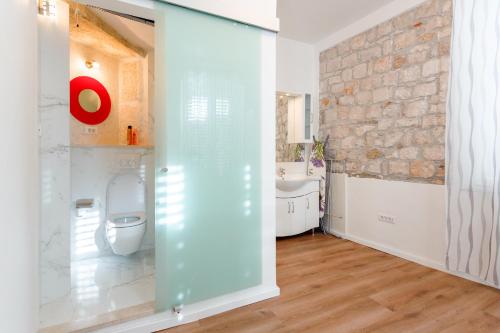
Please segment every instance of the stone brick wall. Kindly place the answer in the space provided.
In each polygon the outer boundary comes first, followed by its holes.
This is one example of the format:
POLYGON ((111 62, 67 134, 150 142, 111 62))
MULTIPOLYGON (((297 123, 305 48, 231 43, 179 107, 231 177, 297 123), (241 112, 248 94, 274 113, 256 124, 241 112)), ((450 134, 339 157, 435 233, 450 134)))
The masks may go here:
POLYGON ((452 13, 452 0, 432 0, 320 53, 320 139, 331 134, 327 156, 334 159, 333 167, 336 172, 344 172, 353 176, 443 184, 445 168, 445 123, 452 13))

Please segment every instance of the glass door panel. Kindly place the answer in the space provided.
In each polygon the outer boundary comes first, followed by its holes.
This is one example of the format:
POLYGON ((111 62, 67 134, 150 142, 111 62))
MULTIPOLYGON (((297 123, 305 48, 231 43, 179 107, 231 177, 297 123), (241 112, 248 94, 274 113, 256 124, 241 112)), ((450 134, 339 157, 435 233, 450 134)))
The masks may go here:
POLYGON ((261 284, 261 266, 260 115, 261 98, 260 84, 261 30, 221 18, 171 5, 157 3, 155 72, 156 98, 156 287, 157 311, 169 310, 175 306, 193 303, 261 284))

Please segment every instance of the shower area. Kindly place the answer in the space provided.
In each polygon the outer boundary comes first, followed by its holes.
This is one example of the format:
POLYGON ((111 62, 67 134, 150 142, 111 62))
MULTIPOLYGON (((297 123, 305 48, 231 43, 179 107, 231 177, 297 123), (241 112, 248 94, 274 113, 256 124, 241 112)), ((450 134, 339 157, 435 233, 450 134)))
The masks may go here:
MULTIPOLYGON (((78 2, 56 0, 53 15, 39 15, 40 98, 39 102, 41 199, 40 252, 40 332, 92 330, 163 313, 170 327, 182 323, 183 314, 197 304, 247 290, 275 289, 274 257, 263 253, 264 244, 274 244, 273 213, 262 204, 272 201, 262 185, 266 181, 273 188, 274 166, 264 167, 264 160, 273 161, 272 151, 262 152, 262 106, 273 99, 273 84, 263 84, 263 71, 273 65, 262 59, 264 52, 274 52, 274 33, 173 5, 158 3, 136 16, 133 5, 123 12, 107 6, 112 2, 95 0, 90 6, 78 2)), ((272 138, 274 125, 268 124, 266 135, 272 138)))

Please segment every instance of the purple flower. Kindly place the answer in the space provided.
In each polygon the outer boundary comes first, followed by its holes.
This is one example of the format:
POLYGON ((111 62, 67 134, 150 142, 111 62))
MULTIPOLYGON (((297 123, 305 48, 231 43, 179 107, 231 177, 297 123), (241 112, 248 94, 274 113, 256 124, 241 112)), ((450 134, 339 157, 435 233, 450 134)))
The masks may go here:
POLYGON ((314 158, 312 158, 311 161, 314 167, 318 168, 323 167, 324 167, 324 165, 323 160, 318 159, 314 158))

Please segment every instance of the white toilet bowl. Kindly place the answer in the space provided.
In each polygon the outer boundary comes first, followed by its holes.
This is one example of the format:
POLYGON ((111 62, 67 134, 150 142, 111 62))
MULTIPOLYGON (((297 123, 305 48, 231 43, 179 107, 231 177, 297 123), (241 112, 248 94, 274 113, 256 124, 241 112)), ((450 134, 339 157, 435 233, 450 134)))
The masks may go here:
POLYGON ((106 236, 109 244, 115 254, 125 256, 137 252, 140 248, 146 229, 146 220, 144 212, 132 212, 130 213, 122 213, 109 215, 106 224, 106 236))
POLYGON ((146 193, 144 180, 136 174, 118 174, 110 180, 107 190, 107 216, 105 224, 106 234, 107 241, 115 254, 124 256, 129 255, 139 250, 146 230, 145 195, 146 193))

